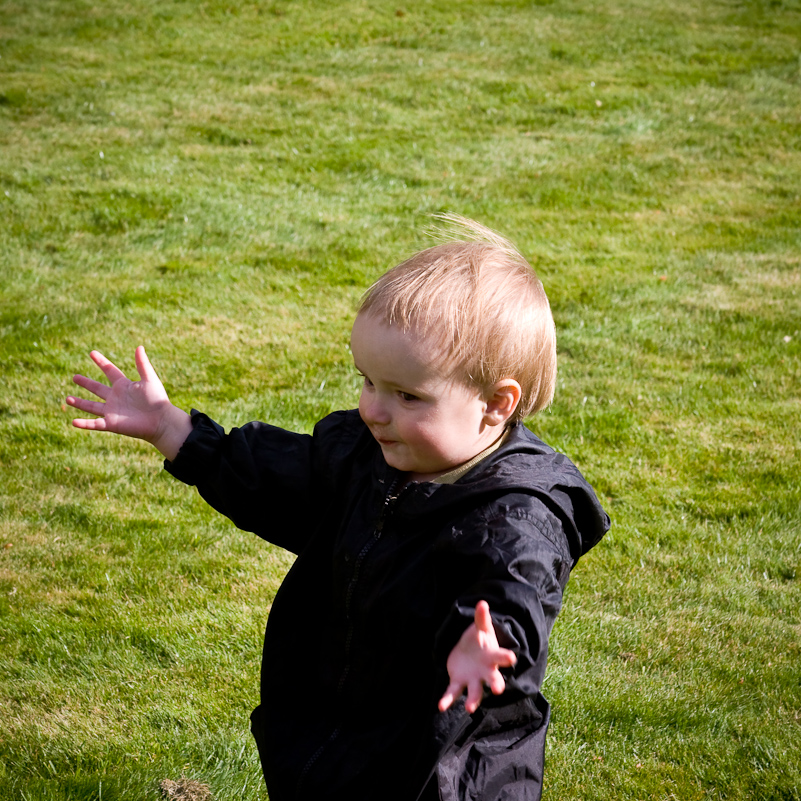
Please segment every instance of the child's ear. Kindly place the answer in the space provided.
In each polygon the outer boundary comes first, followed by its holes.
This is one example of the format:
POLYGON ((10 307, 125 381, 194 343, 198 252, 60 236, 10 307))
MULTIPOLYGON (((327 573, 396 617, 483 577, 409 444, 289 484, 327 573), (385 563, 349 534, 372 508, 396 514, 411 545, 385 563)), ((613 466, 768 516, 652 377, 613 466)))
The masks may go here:
POLYGON ((496 382, 490 389, 487 396, 486 407, 484 415, 484 420, 487 425, 493 426, 504 425, 516 410, 522 395, 521 385, 514 379, 508 378, 496 382))

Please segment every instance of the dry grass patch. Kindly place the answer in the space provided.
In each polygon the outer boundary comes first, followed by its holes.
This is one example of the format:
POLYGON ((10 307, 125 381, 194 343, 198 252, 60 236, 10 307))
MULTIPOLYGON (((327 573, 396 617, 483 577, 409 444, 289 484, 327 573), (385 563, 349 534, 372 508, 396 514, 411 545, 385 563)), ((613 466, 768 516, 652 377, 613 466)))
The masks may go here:
POLYGON ((159 785, 163 798, 178 801, 212 801, 213 797, 211 793, 208 785, 182 776, 178 781, 167 779, 162 780, 159 785))

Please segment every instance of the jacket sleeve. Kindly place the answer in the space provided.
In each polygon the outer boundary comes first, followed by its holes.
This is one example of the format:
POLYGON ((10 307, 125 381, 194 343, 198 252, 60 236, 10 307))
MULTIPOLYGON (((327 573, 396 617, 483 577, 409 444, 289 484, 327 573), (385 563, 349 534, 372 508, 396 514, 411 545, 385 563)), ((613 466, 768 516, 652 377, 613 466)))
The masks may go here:
POLYGON ((317 425, 313 435, 295 433, 263 423, 253 422, 227 432, 203 413, 192 410, 193 429, 173 462, 165 461, 166 471, 185 483, 196 487, 199 493, 211 506, 231 520, 238 528, 253 532, 268 541, 299 554, 317 525, 332 491, 333 477, 342 474, 332 465, 339 460, 358 431, 350 411, 331 414, 317 425))
POLYGON ((563 592, 572 564, 569 547, 559 518, 538 499, 527 497, 520 503, 508 498, 474 521, 469 533, 461 532, 453 542, 469 582, 464 585, 438 633, 436 648, 437 664, 444 667, 450 652, 465 630, 474 621, 475 607, 480 600, 487 600, 500 645, 514 651, 518 659, 514 669, 504 670, 506 690, 502 695, 485 697, 484 705, 504 704, 523 696, 537 696, 545 674, 549 636, 561 606, 563 592))

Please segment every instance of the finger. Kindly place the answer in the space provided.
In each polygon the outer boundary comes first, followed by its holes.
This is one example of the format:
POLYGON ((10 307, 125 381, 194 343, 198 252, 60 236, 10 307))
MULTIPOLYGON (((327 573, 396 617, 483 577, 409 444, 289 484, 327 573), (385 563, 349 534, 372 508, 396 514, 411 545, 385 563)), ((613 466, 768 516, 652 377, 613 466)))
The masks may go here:
POLYGON ((72 396, 68 396, 66 399, 67 404, 81 411, 102 417, 105 415, 105 404, 102 402, 85 399, 72 396))
POLYGON ((83 388, 97 396, 105 400, 108 396, 110 389, 107 385, 87 377, 80 375, 75 375, 72 380, 77 385, 83 388))
POLYGON ((94 419, 75 419, 71 422, 73 426, 80 429, 102 431, 107 431, 107 425, 104 418, 96 418, 94 419))
POLYGON ((112 384, 121 379, 126 377, 124 373, 102 354, 97 351, 91 351, 90 356, 96 364, 106 376, 112 384))
POLYGON ((438 709, 443 712, 450 708, 454 701, 461 693, 463 689, 463 686, 457 683, 450 683, 438 704, 438 709))
POLYGON ((475 610, 475 624, 478 630, 488 634, 495 634, 493 626, 488 603, 485 601, 479 601, 475 610))
POLYGON ((505 681, 502 675, 499 671, 495 670, 490 676, 489 680, 487 683, 490 690, 494 695, 499 695, 503 693, 505 689, 505 681))
POLYGON ((144 381, 159 380, 157 375, 149 359, 143 346, 136 347, 135 358, 136 365, 140 378, 144 381))
POLYGON ((494 664, 500 667, 511 667, 515 665, 517 661, 516 654, 510 650, 502 648, 498 648, 493 652, 492 657, 494 664))
POLYGON ((477 710, 483 698, 483 685, 481 681, 473 681, 468 686, 468 694, 465 703, 465 709, 471 714, 477 710))

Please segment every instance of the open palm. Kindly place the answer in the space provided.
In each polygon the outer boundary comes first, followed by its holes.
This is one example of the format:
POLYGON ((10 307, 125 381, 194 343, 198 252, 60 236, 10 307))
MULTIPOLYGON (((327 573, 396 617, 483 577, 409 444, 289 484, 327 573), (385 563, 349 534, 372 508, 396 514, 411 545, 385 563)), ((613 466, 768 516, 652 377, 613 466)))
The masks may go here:
POLYGON ((109 381, 108 385, 80 375, 73 376, 74 383, 90 392, 101 400, 89 400, 70 396, 66 399, 68 404, 81 411, 97 416, 93 419, 76 419, 72 421, 75 427, 89 430, 106 431, 154 442, 161 436, 165 408, 172 406, 161 381, 149 361, 144 348, 140 346, 136 350, 135 358, 139 381, 132 381, 118 368, 98 351, 91 351, 90 356, 109 381))

